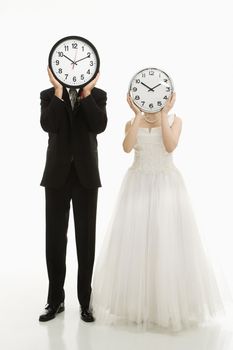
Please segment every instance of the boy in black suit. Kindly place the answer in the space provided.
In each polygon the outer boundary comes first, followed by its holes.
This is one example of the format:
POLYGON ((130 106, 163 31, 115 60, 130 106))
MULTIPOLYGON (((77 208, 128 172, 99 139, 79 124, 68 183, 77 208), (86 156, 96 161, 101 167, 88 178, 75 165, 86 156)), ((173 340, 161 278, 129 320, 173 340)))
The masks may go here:
POLYGON ((65 263, 66 255, 67 235, 70 205, 72 199, 78 264, 78 272, 77 291, 81 312, 81 319, 87 322, 95 321, 90 307, 91 285, 95 251, 95 238, 96 214, 98 187, 101 187, 98 165, 97 135, 105 130, 107 123, 106 105, 107 97, 106 92, 95 87, 99 75, 81 90, 76 93, 76 101, 70 98, 67 89, 58 82, 48 67, 48 72, 53 88, 42 91, 40 95, 41 101, 41 113, 40 122, 43 130, 47 132, 49 137, 46 158, 46 163, 43 176, 40 185, 45 187, 46 211, 46 258, 49 282, 47 302, 44 313, 39 317, 39 321, 47 321, 55 318, 56 314, 64 311, 64 301, 65 297, 64 286, 66 267, 65 263))

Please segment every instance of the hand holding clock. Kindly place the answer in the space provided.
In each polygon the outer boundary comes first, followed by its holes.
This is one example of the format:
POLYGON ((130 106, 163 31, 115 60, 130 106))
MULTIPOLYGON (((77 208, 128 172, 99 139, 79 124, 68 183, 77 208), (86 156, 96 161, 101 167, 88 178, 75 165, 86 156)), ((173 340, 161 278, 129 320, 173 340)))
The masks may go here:
MULTIPOLYGON (((176 99, 176 94, 175 92, 171 94, 165 105, 161 110, 162 111, 156 113, 161 113, 161 117, 163 118, 163 117, 167 119, 167 116, 169 112, 173 107, 175 103, 176 99)), ((141 119, 143 118, 143 114, 142 112, 136 105, 133 101, 131 96, 129 95, 131 94, 127 94, 127 101, 130 107, 134 112, 136 117, 136 119, 141 119)))
MULTIPOLYGON (((62 99, 63 90, 63 86, 56 80, 49 67, 47 69, 48 71, 49 79, 51 83, 54 87, 55 91, 55 95, 61 99, 62 99)), ((98 80, 100 73, 98 73, 96 77, 83 88, 83 97, 86 97, 90 95, 92 90, 95 86, 98 80)))
POLYGON ((86 97, 90 95, 92 90, 95 86, 99 78, 100 73, 98 72, 97 76, 85 86, 83 88, 83 97, 86 97))
POLYGON ((176 94, 177 93, 173 92, 167 101, 165 105, 161 111, 162 113, 162 115, 167 115, 169 112, 173 107, 175 103, 176 99, 176 94))
POLYGON ((127 101, 130 107, 133 111, 136 114, 134 115, 140 119, 144 117, 143 116, 142 112, 134 103, 132 99, 132 98, 128 92, 127 97, 127 101))
POLYGON ((63 89, 62 83, 61 85, 57 80, 56 80, 49 67, 47 69, 48 71, 49 79, 51 83, 54 87, 55 91, 55 95, 59 98, 62 99, 63 89))

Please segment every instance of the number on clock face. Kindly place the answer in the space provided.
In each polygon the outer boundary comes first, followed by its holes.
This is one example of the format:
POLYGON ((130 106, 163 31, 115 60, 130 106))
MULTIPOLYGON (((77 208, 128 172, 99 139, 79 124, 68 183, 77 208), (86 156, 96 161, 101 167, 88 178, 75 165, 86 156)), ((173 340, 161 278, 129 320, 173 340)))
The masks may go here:
POLYGON ((69 87, 82 87, 95 78, 99 70, 99 57, 97 51, 91 42, 85 39, 80 37, 67 37, 60 40, 55 44, 50 53, 49 58, 49 65, 56 79, 62 84, 69 87))
POLYGON ((132 79, 130 83, 129 91, 134 103, 143 111, 149 113, 153 113, 159 111, 163 108, 171 94, 172 94, 174 90, 173 83, 170 77, 164 72, 156 68, 147 68, 138 72, 132 79))

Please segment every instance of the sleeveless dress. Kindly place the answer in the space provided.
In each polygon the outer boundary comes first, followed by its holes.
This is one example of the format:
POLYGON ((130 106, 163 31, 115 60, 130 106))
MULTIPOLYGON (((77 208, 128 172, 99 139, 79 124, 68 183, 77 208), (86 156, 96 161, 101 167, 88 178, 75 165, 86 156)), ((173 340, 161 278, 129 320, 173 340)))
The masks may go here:
MULTIPOLYGON (((138 128, 137 141, 134 147, 135 155, 133 164, 126 173, 121 186, 115 206, 94 271, 92 297, 91 301, 97 322, 105 324, 120 324, 133 323, 146 328, 158 326, 177 331, 187 327, 199 324, 212 317, 224 307, 214 274, 198 231, 190 201, 182 176, 174 164, 172 153, 167 152, 163 143, 161 127, 151 128, 138 128)), ((171 113, 168 118, 171 127, 175 116, 171 113)))

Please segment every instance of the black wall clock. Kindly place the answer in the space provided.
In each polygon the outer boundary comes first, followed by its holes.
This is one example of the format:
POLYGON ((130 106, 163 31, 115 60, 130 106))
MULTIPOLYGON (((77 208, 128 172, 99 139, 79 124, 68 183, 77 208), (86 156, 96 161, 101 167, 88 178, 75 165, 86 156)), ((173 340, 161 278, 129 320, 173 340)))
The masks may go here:
POLYGON ((92 43, 86 39, 78 36, 68 36, 58 41, 52 48, 49 55, 49 66, 53 74, 58 81, 63 85, 67 87, 74 88, 79 88, 83 87, 89 83, 90 81, 94 79, 99 71, 100 61, 98 53, 96 49, 92 43))

